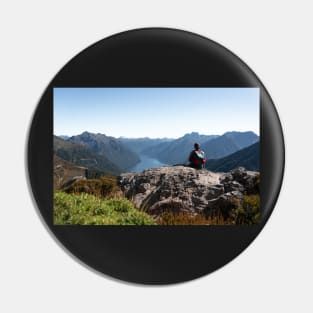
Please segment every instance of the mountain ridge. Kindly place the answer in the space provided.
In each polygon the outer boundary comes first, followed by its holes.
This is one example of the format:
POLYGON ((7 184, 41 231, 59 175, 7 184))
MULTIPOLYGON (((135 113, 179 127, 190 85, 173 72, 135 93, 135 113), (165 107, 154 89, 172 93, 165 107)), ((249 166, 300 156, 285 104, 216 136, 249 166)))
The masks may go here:
POLYGON ((53 146, 54 154, 60 158, 66 161, 73 163, 74 165, 83 166, 93 170, 98 170, 104 172, 104 173, 117 174, 121 173, 121 169, 116 165, 111 162, 105 156, 101 156, 96 154, 86 147, 82 145, 54 136, 53 139, 53 146))
POLYGON ((248 170, 253 171, 259 171, 260 165, 260 142, 256 142, 256 143, 237 151, 234 153, 223 158, 207 160, 205 167, 207 169, 216 172, 227 172, 232 170, 237 167, 243 167, 248 170))
POLYGON ((99 155, 104 156, 112 163, 119 167, 121 170, 125 170, 137 164, 141 160, 136 153, 129 149, 121 142, 117 139, 113 137, 98 133, 96 134, 85 131, 82 134, 70 137, 67 141, 77 143, 87 147, 95 153, 99 155))
MULTIPOLYGON (((60 157, 77 165, 80 165, 110 173, 117 173, 126 172, 140 162, 143 157, 145 156, 155 159, 164 164, 172 165, 177 164, 187 164, 189 155, 193 148, 194 143, 199 143, 201 148, 206 154, 207 166, 211 168, 228 168, 233 161, 229 159, 218 161, 219 160, 235 153, 259 141, 259 136, 251 131, 242 132, 236 131, 232 131, 226 132, 222 135, 205 135, 194 132, 188 133, 183 136, 176 139, 166 138, 151 138, 147 137, 133 138, 121 137, 117 138, 103 134, 84 131, 83 133, 70 137, 65 140, 56 136, 54 146, 59 146, 56 154, 60 157)), ((246 165, 245 160, 241 159, 239 154, 233 157, 239 160, 236 165, 246 165)), ((248 166, 255 168, 257 160, 254 155, 254 161, 248 162, 248 166)))
POLYGON ((222 135, 201 135, 196 132, 192 132, 170 142, 161 143, 149 149, 141 151, 148 156, 153 157, 166 164, 183 164, 187 162, 189 154, 192 151, 194 143, 199 143, 201 148, 206 154, 206 159, 215 159, 224 157, 233 153, 254 143, 259 140, 259 136, 250 131, 244 132, 231 131, 233 132, 227 132, 222 135))

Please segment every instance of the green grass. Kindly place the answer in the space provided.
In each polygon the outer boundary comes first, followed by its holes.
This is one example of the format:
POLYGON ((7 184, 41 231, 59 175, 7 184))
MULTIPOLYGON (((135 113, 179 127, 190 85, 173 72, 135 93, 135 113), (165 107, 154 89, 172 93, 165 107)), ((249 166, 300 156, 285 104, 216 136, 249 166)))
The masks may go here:
POLYGON ((54 224, 57 225, 156 225, 156 222, 147 214, 136 209, 131 202, 124 198, 109 199, 105 200, 92 195, 83 193, 81 194, 68 194, 64 192, 55 192, 54 197, 54 224))
POLYGON ((116 198, 106 199, 91 194, 83 193, 77 194, 58 191, 54 195, 54 224, 57 225, 158 225, 242 225, 244 224, 249 225, 259 223, 260 219, 260 200, 259 195, 246 195, 243 200, 241 206, 231 211, 230 215, 226 220, 221 214, 217 212, 208 216, 202 214, 196 215, 170 210, 161 213, 154 218, 142 211, 136 209, 132 203, 125 198, 116 198))

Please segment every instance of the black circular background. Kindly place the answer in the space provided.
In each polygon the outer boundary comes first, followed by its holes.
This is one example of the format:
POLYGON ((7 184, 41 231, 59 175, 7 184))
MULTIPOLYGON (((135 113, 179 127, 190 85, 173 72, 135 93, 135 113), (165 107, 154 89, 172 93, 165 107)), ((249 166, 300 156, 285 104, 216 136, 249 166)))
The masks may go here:
POLYGON ((28 146, 28 165, 30 182, 37 205, 46 223, 57 238, 72 254, 91 267, 101 272, 126 281, 149 284, 162 284, 175 283, 190 280, 211 272, 223 266, 237 256, 249 245, 262 229, 272 211, 278 196, 282 181, 284 166, 284 145, 282 131, 276 110, 265 88, 253 72, 236 56, 215 42, 194 34, 178 30, 158 28, 150 28, 124 32, 100 41, 85 50, 71 60, 55 77, 45 91, 36 110, 30 130, 28 146), (261 181, 261 195, 262 221, 259 225, 245 226, 53 226, 53 87, 260 87, 261 181))

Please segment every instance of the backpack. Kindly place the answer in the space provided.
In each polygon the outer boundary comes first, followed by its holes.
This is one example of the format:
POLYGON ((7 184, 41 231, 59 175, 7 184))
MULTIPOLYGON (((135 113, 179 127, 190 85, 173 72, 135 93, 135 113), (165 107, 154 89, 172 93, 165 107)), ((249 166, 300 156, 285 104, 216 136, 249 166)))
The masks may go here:
POLYGON ((194 149, 194 161, 195 165, 198 165, 203 164, 207 161, 205 159, 205 155, 203 151, 202 150, 198 151, 195 151, 194 149))

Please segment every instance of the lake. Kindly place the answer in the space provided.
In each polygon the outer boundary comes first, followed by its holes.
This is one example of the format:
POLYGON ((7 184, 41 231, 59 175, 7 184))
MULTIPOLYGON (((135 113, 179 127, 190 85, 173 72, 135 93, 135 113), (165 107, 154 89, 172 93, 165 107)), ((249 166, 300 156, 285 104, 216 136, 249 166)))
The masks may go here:
POLYGON ((129 171, 136 172, 140 172, 146 169, 151 168, 155 168, 168 165, 169 164, 162 163, 158 160, 154 158, 146 157, 148 156, 142 156, 141 154, 140 159, 141 159, 139 163, 138 163, 133 167, 129 169, 129 171))

